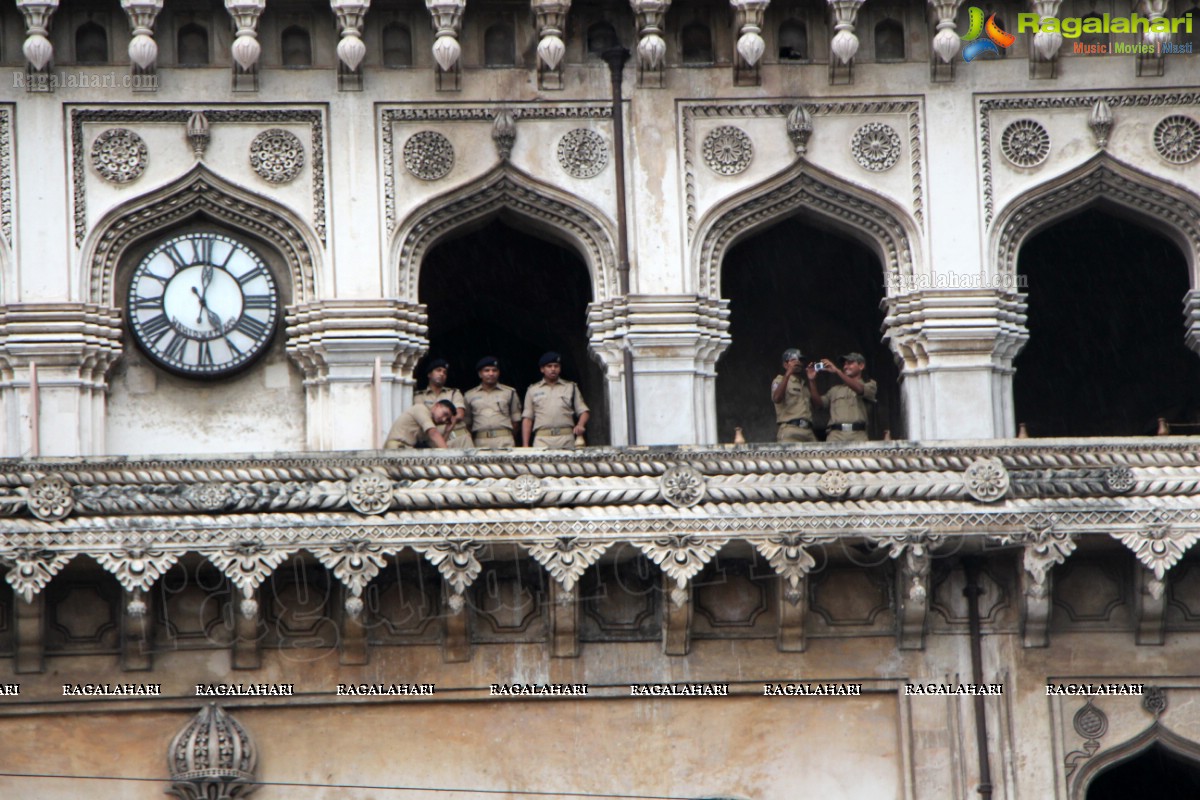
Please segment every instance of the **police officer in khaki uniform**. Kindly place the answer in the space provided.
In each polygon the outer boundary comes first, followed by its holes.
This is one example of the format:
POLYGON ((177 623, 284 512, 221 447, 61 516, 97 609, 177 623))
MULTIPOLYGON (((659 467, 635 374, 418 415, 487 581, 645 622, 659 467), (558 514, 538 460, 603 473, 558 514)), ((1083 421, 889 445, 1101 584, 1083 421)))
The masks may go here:
POLYGON ((816 442, 812 424, 812 411, 811 400, 815 391, 815 369, 810 365, 807 372, 808 384, 801 377, 803 356, 799 349, 791 348, 783 353, 784 372, 772 381, 771 396, 775 409, 778 428, 777 437, 778 442, 816 442))
POLYGON ((465 401, 460 391, 446 386, 448 375, 448 362, 442 358, 432 359, 427 368, 428 384, 426 388, 414 393, 414 403, 422 403, 430 410, 439 400, 448 400, 455 406, 457 412, 452 429, 444 432, 449 448, 466 449, 473 448, 474 444, 464 420, 465 414, 465 401))
POLYGON ((814 381, 812 390, 814 402, 830 410, 830 418, 826 442, 867 442, 868 403, 876 403, 877 383, 873 380, 863 380, 866 359, 860 353, 852 352, 842 356, 843 367, 839 369, 828 359, 822 360, 826 370, 838 376, 842 383, 833 387, 822 396, 814 381))
POLYGON ((388 433, 385 448, 414 448, 422 445, 440 448, 445 448, 449 446, 440 429, 456 417, 457 409, 449 400, 442 400, 435 403, 431 409, 419 403, 414 404, 397 418, 388 433))
POLYGON ((480 385, 468 391, 465 396, 466 412, 465 421, 478 449, 499 449, 514 446, 522 426, 522 407, 515 389, 499 383, 500 370, 497 358, 489 356, 478 361, 476 368, 481 381, 480 385))
POLYGON ((537 447, 553 449, 574 449, 576 436, 584 435, 590 412, 576 384, 561 378, 561 356, 555 352, 548 352, 539 359, 539 367, 544 379, 530 386, 527 391, 523 410, 522 435, 523 446, 529 447, 535 443, 537 447))

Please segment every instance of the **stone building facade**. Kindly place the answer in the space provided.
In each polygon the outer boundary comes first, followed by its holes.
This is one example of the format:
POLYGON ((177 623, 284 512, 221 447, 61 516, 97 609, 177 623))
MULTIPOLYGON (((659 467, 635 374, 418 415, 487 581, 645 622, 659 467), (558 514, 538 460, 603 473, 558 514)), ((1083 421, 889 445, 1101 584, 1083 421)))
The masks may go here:
POLYGON ((6 580, 0 593, 0 793, 36 797, 238 797, 522 796, 701 797, 1091 798, 1141 785, 1148 797, 1197 778, 1200 751, 1196 672, 1200 453, 1186 434, 1200 419, 1200 70, 1187 2, 896 3, 830 2, 349 2, 21 1, 0 13, 0 217, 0 553, 6 580), (540 352, 558 349, 596 414, 583 452, 381 453, 381 432, 411 401, 430 356, 449 359, 452 385, 470 389, 479 356, 499 355, 505 380, 524 390, 540 352), (867 445, 774 446, 767 387, 789 345, 816 357, 863 351, 881 394, 867 445), (1129 17, 1177 22, 1175 32, 1058 34, 1043 22, 1129 17), (1073 371, 1079 360, 1111 352, 1112 369, 1073 371), (991 52, 965 62, 962 47, 986 42, 991 52))

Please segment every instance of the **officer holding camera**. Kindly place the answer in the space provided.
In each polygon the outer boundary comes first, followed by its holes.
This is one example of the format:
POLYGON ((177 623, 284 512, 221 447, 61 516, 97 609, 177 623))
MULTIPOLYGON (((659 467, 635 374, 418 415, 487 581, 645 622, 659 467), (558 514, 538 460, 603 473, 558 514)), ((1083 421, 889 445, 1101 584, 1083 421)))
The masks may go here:
POLYGON ((830 417, 826 442, 841 442, 867 441, 868 403, 875 403, 877 394, 877 383, 873 380, 864 380, 865 358, 860 353, 852 352, 842 356, 843 367, 839 369, 831 360, 824 359, 817 365, 810 365, 808 369, 812 398, 816 404, 829 409, 830 417), (842 383, 833 387, 823 396, 815 383, 815 374, 820 369, 831 372, 839 377, 842 383))
POLYGON ((815 369, 810 365, 807 372, 808 380, 807 387, 799 374, 803 369, 802 362, 803 356, 799 349, 791 348, 783 353, 783 374, 777 376, 772 383, 771 395, 775 408, 778 428, 777 437, 778 442, 815 442, 816 438, 812 425, 812 401, 815 396, 815 369))

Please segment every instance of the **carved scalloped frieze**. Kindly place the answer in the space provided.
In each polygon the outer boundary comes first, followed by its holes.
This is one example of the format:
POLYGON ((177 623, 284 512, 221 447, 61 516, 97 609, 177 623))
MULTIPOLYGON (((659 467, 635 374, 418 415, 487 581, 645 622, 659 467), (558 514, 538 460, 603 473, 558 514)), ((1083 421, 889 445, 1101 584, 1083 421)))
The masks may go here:
POLYGON ((335 576, 349 591, 350 596, 346 600, 346 611, 357 618, 363 610, 362 594, 366 587, 379 573, 386 563, 386 557, 382 545, 364 540, 358 539, 327 547, 311 547, 307 548, 324 566, 333 572, 335 576))
POLYGON ((597 562, 612 544, 608 541, 592 541, 579 537, 559 537, 553 539, 528 543, 524 545, 536 561, 544 567, 566 592, 571 592, 588 567, 597 562))
POLYGON ((260 542, 242 542, 230 548, 205 553, 206 557, 242 592, 243 599, 240 604, 240 611, 247 620, 258 612, 258 604, 254 594, 258 587, 269 578, 280 564, 296 551, 295 550, 269 546, 260 542))
POLYGON ((30 602, 71 559, 74 554, 31 548, 19 548, 14 551, 0 551, 0 561, 10 566, 4 577, 14 591, 22 597, 26 602, 30 602))
POLYGON ((142 542, 136 542, 121 550, 96 553, 93 557, 105 570, 114 576, 127 592, 148 592, 157 580, 178 561, 180 554, 174 551, 167 551, 142 542))
POLYGON ((768 536, 763 540, 755 542, 755 548, 768 562, 777 575, 785 581, 784 597, 791 605, 796 606, 802 598, 801 582, 816 565, 816 559, 804 548, 826 540, 826 538, 794 533, 784 533, 768 536))
POLYGON ((469 540, 449 540, 426 544, 416 543, 409 545, 416 551, 424 556, 437 569, 453 590, 448 603, 452 612, 459 613, 465 605, 465 593, 482 571, 482 566, 478 558, 484 546, 469 540))
POLYGON ((661 567, 668 576, 675 581, 676 587, 670 593, 672 603, 681 608, 687 599, 687 584, 716 554, 728 539, 701 538, 693 535, 684 534, 655 539, 650 541, 638 541, 634 543, 652 562, 661 567))
POLYGON ((1173 530, 1172 526, 1164 524, 1150 525, 1145 531, 1127 532, 1115 532, 1111 535, 1131 550, 1140 562, 1153 572, 1156 580, 1162 582, 1166 574, 1200 538, 1200 533, 1194 531, 1173 530))
MULTIPOLYGON (((87 233, 87 156, 83 125, 90 123, 103 123, 133 127, 146 124, 173 123, 185 130, 191 116, 199 110, 210 125, 231 124, 250 124, 267 125, 289 123, 308 124, 310 131, 308 148, 312 155, 312 224, 322 245, 326 244, 325 148, 324 111, 316 109, 276 109, 266 108, 244 109, 156 109, 148 108, 114 109, 93 108, 89 109, 72 109, 70 113, 71 143, 71 165, 75 244, 81 246, 87 233)), ((0 202, 4 198, 0 190, 0 202)))

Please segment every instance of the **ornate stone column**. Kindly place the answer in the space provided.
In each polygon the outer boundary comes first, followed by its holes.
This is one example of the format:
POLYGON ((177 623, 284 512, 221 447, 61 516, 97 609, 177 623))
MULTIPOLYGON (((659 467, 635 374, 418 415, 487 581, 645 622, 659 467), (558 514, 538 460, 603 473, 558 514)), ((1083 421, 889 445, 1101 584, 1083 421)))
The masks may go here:
POLYGON ((466 0, 426 0, 426 5, 431 14, 435 33, 435 40, 432 51, 437 67, 437 90, 455 90, 459 88, 461 46, 458 42, 466 0))
POLYGON ((257 20, 265 8, 265 0, 225 0, 225 5, 236 25, 236 36, 231 49, 234 65, 233 87, 235 91, 256 91, 258 87, 258 60, 261 53, 261 46, 257 40, 257 20))
POLYGON ((637 58, 638 72, 638 86, 650 88, 662 88, 663 82, 666 47, 666 43, 662 36, 665 16, 670 6, 670 0, 630 0, 631 7, 635 14, 638 30, 637 58))
POLYGON ((735 85, 758 85, 761 81, 758 66, 766 48, 762 35, 765 12, 769 4, 769 0, 729 0, 735 12, 735 23, 737 30, 737 37, 734 56, 734 69, 735 85))
POLYGON ((23 304, 0 307, 0 413, 6 421, 3 450, 5 456, 70 456, 103 454, 108 370, 122 353, 120 312, 116 309, 89 304, 23 304))
POLYGON ((58 0, 18 0, 18 6, 24 17, 26 25, 26 38, 22 47, 27 63, 28 80, 26 86, 27 91, 52 91, 52 87, 48 79, 47 69, 53 57, 53 47, 48 38, 50 22, 54 12, 58 6, 58 0))
POLYGON ((885 335, 902 368, 902 388, 907 417, 907 434, 909 439, 990 438, 1015 436, 1016 425, 1012 400, 1012 361, 1028 338, 1023 295, 1011 291, 986 289, 935 289, 915 291, 886 298, 885 335))
POLYGON ((537 48, 539 88, 554 90, 562 88, 561 62, 565 52, 565 44, 562 39, 570 6, 570 0, 532 0, 532 8, 535 14, 539 37, 539 43, 537 48))
POLYGON ((337 18, 340 34, 340 39, 336 49, 339 61, 338 86, 339 90, 362 90, 362 73, 360 67, 366 52, 366 47, 361 38, 364 16, 369 8, 369 0, 331 0, 331 6, 337 18))
POLYGON ((128 47, 128 53, 131 63, 131 71, 134 91, 154 91, 158 88, 156 66, 158 47, 153 37, 155 21, 163 6, 163 0, 121 0, 121 5, 129 19, 132 31, 132 37, 128 47))
POLYGON ((416 362, 427 349, 425 306, 383 299, 379 300, 331 300, 317 301, 289 308, 286 320, 287 352, 305 373, 307 446, 315 450, 374 449, 380 443, 372 440, 375 423, 384 435, 394 418, 411 402, 416 362), (380 359, 381 369, 376 394, 375 360, 380 359))
POLYGON ((640 444, 679 444, 714 443, 717 439, 715 396, 716 360, 730 344, 728 301, 685 295, 629 295, 589 306, 589 349, 606 367, 613 444, 627 444, 623 407, 623 350, 628 347, 633 355, 640 444))

